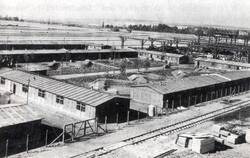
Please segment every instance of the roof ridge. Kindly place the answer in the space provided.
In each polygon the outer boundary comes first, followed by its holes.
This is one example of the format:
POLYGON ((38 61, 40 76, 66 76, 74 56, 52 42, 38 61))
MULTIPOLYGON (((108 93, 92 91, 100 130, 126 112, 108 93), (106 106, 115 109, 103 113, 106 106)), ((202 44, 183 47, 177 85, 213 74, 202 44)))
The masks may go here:
POLYGON ((231 79, 227 77, 220 74, 215 73, 213 74, 208 74, 210 75, 214 75, 225 79, 229 81, 231 81, 231 79))

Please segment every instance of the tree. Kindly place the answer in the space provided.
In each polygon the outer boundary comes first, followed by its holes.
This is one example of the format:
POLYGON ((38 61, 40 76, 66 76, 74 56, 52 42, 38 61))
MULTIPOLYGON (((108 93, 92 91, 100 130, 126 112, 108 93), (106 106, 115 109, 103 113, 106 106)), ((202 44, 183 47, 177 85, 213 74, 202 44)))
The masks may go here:
POLYGON ((122 75, 126 75, 126 72, 127 64, 126 60, 122 60, 120 65, 119 66, 121 74, 122 75))
POLYGON ((26 64, 26 70, 28 70, 28 66, 29 58, 30 58, 28 54, 24 53, 24 60, 26 64))
POLYGON ((141 66, 141 60, 139 59, 135 59, 134 62, 134 66, 138 69, 138 73, 141 66))
POLYGON ((148 69, 151 65, 150 61, 148 60, 150 59, 146 59, 144 62, 144 64, 143 64, 146 70, 148 71, 148 69))

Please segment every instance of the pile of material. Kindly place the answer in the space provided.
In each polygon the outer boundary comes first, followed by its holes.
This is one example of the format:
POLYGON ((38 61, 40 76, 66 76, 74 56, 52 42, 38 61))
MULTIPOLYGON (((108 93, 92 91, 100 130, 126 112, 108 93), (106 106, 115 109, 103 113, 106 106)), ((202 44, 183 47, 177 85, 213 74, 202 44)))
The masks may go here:
POLYGON ((232 145, 243 143, 245 140, 245 134, 243 132, 230 129, 226 129, 225 127, 218 125, 214 125, 212 129, 213 134, 215 137, 216 141, 220 142, 221 144, 232 145))
POLYGON ((250 143, 250 129, 247 129, 246 131, 246 135, 245 139, 247 143, 250 143))
POLYGON ((186 76, 186 73, 180 70, 174 70, 176 71, 172 71, 171 74, 176 78, 182 78, 186 76))
POLYGON ((213 137, 207 134, 195 133, 197 134, 182 134, 178 135, 177 139, 176 140, 176 144, 182 147, 190 149, 195 152, 203 154, 203 153, 207 153, 213 151, 214 151, 215 147, 215 141, 213 137))

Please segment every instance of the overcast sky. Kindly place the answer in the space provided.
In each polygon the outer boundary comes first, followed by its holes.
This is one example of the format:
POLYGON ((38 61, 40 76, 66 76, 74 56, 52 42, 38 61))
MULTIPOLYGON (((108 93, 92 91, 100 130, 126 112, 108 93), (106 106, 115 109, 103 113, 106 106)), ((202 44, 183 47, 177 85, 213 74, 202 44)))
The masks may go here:
POLYGON ((246 27, 250 28, 250 0, 0 0, 0 15, 18 16, 23 18, 59 20, 80 19, 88 19, 92 18, 97 19, 124 19, 147 20, 155 20, 169 24, 177 23, 180 24, 198 24, 202 25, 206 24, 215 25, 225 25, 246 27))

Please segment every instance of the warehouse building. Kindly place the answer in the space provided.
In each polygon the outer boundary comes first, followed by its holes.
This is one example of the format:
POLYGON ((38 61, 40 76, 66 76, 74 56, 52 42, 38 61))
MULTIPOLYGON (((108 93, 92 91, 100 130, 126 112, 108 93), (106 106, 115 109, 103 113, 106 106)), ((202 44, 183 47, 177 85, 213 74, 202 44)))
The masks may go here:
POLYGON ((184 64, 188 63, 188 57, 180 54, 176 54, 163 52, 153 51, 143 50, 139 50, 138 53, 139 53, 138 55, 142 57, 144 57, 158 61, 167 61, 172 64, 176 65, 180 64, 184 64))
POLYGON ((51 50, 42 49, 40 50, 14 50, 8 51, 10 50, 4 50, 0 51, 1 59, 2 62, 7 62, 9 59, 9 62, 21 63, 28 62, 42 62, 63 61, 82 61, 88 59, 92 60, 103 59, 108 59, 131 58, 135 58, 139 57, 137 51, 130 49, 121 49, 117 50, 105 49, 85 50, 81 49, 75 49, 71 50, 63 49, 51 50))
POLYGON ((131 96, 130 108, 142 112, 147 113, 149 106, 154 106, 159 114, 169 109, 173 109, 179 107, 187 107, 203 102, 242 92, 250 90, 250 71, 237 71, 235 72, 229 72, 222 74, 213 74, 201 76, 194 76, 181 79, 167 81, 160 84, 148 84, 136 85, 132 86, 130 94, 131 96))
POLYGON ((90 119, 97 117, 102 121, 106 115, 110 120, 114 119, 116 114, 119 113, 121 117, 125 114, 129 107, 129 99, 123 98, 117 96, 78 86, 70 84, 46 77, 44 77, 22 71, 9 69, 5 69, 0 72, 1 81, 0 84, 0 90, 8 91, 19 97, 26 99, 28 104, 35 104, 36 106, 45 105, 52 108, 69 115, 77 117, 81 120, 90 119))
POLYGON ((84 43, 83 41, 79 40, 39 40, 34 39, 32 40, 20 40, 16 39, 18 40, 0 40, 0 50, 22 50, 29 49, 33 50, 40 49, 63 49, 61 48, 70 49, 88 49, 88 48, 90 44, 88 43, 84 43))
POLYGON ((221 60, 208 58, 199 58, 195 59, 195 64, 196 68, 209 68, 213 69, 230 70, 237 70, 248 69, 250 68, 250 64, 249 63, 245 63, 230 61, 221 60))

